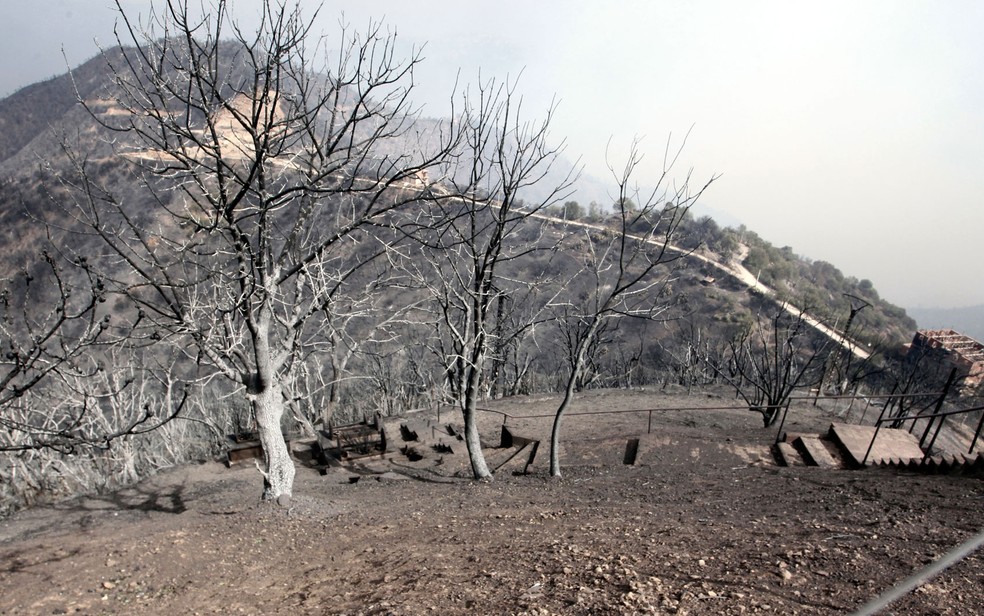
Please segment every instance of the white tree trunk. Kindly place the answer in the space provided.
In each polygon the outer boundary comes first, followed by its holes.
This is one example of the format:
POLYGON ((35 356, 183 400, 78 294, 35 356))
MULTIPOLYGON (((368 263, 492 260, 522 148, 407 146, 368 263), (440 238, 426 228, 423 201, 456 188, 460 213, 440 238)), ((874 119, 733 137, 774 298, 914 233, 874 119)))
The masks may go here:
POLYGON ((596 314, 590 326, 577 343, 574 358, 565 388, 564 396, 556 411, 551 433, 550 448, 550 467, 549 472, 552 477, 561 477, 560 456, 560 436, 562 419, 573 399, 577 382, 581 375, 589 349, 596 341, 595 336, 602 319, 596 314))
POLYGON ((563 417, 570 404, 573 397, 574 382, 575 378, 573 377, 569 379, 567 387, 565 389, 565 394, 556 412, 552 427, 550 443, 550 461, 549 472, 551 477, 561 477, 560 454, 560 443, 561 425, 563 417))
POLYGON ((463 412, 465 427, 465 439, 474 478, 481 480, 489 480, 494 477, 488 466, 481 448, 480 436, 477 424, 476 414, 474 410, 467 410, 463 412))
POLYGON ((291 498, 295 467, 285 442, 281 427, 281 421, 284 411, 283 397, 279 385, 270 384, 257 393, 253 395, 253 408, 263 450, 265 468, 261 469, 265 476, 263 500, 275 500, 282 505, 286 505, 291 498))
MULTIPOLYGON (((480 480, 490 480, 494 477, 487 465, 481 445, 477 419, 477 394, 482 373, 473 366, 468 372, 465 395, 465 403, 462 410, 465 427, 465 439, 474 478, 480 480)), ((479 366, 484 363, 480 356, 474 365, 479 366)))

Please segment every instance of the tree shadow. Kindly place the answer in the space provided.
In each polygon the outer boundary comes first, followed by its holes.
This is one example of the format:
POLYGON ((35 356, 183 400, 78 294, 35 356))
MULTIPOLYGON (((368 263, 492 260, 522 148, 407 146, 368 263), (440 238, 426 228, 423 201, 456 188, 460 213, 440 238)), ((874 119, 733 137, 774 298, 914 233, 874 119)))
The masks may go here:
MULTIPOLYGON (((170 486, 156 486, 139 484, 127 487, 105 494, 91 495, 54 507, 63 511, 73 511, 81 513, 101 513, 117 511, 134 511, 176 514, 184 513, 188 509, 185 494, 185 482, 170 486)), ((78 523, 83 527, 92 521, 85 515, 78 523)))
POLYGON ((53 553, 40 560, 34 560, 29 557, 29 549, 21 549, 8 553, 3 554, 3 563, 0 567, 0 573, 10 574, 19 573, 30 573, 30 569, 43 565, 60 562, 71 558, 81 553, 82 549, 77 547, 70 550, 66 550, 60 553, 53 553))
POLYGON ((21 511, 5 519, 7 523, 0 534, 0 550, 8 543, 33 539, 52 532, 73 532, 86 531, 114 523, 123 514, 151 516, 158 514, 179 515, 189 510, 189 502, 196 497, 189 497, 189 482, 185 479, 174 481, 156 481, 149 479, 140 484, 116 489, 111 492, 90 494, 63 501, 39 504, 21 511))
POLYGON ((175 514, 183 513, 188 510, 185 494, 185 484, 181 483, 165 489, 147 489, 141 486, 137 486, 120 491, 110 495, 112 503, 122 509, 175 514))
POLYGON ((400 469, 394 471, 412 480, 428 483, 451 484, 462 483, 469 480, 461 476, 444 474, 432 469, 412 466, 408 464, 402 464, 394 459, 389 462, 396 469, 400 469))

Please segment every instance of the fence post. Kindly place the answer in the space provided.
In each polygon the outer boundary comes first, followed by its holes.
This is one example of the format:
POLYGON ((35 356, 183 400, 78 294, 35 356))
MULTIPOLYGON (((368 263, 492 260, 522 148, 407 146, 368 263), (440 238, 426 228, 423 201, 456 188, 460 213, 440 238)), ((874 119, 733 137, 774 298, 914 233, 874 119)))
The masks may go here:
POLYGON ((889 407, 894 402, 892 397, 895 393, 898 387, 897 383, 893 388, 889 395, 885 399, 885 403, 880 413, 878 422, 883 418, 889 407))
POLYGON ((971 443, 970 448, 968 452, 968 456, 973 454, 974 449, 981 433, 984 428, 984 411, 982 409, 981 418, 975 431, 974 437, 971 443))
MULTIPOLYGON (((865 398, 866 402, 865 407, 859 420, 857 425, 863 425, 864 420, 866 416, 868 409, 870 406, 870 396, 865 398)), ((887 399, 886 404, 887 406, 887 399)), ((894 393, 894 388, 893 391, 894 393)))
MULTIPOLYGON (((922 448, 930 430, 936 419, 935 415, 939 413, 953 383, 956 375, 956 368, 952 368, 943 390, 938 399, 929 422, 919 442, 919 446, 922 448)), ((940 418, 940 425, 937 430, 929 447, 931 448, 939 431, 942 426, 944 418, 940 418)), ((915 419, 912 425, 915 426, 915 419)))
POLYGON ((788 412, 791 401, 791 399, 787 398, 784 408, 778 431, 777 432, 775 442, 777 444, 779 443, 784 425, 788 412))
POLYGON ((928 456, 933 447, 938 436, 944 425, 947 416, 943 416, 939 418, 939 423, 935 432, 926 449, 924 453, 923 459, 925 460, 928 456))
POLYGON ((865 466, 868 458, 873 448, 874 443, 879 433, 884 416, 888 406, 887 401, 886 404, 875 423, 875 430, 864 457, 861 462, 861 467, 865 466))

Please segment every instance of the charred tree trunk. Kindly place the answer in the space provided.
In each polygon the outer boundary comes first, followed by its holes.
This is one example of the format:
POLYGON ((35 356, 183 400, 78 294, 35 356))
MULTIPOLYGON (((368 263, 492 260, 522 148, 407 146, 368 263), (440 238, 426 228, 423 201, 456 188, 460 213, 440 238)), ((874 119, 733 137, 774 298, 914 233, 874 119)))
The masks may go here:
POLYGON ((576 351, 571 362, 571 370, 565 388, 564 396, 556 411, 551 432, 550 451, 550 476, 555 477, 561 477, 561 471, 559 451, 562 420, 575 394, 589 351, 595 343, 600 321, 596 316, 587 329, 581 332, 576 341, 576 351))

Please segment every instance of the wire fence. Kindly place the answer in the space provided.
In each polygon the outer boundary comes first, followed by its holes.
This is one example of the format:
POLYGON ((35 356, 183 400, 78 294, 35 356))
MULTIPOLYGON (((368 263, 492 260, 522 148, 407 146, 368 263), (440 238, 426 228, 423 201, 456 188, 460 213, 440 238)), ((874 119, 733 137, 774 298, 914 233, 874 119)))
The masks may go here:
POLYGON ((903 597, 984 546, 984 529, 977 534, 948 552, 939 559, 896 584, 892 588, 870 601, 854 612, 851 616, 872 616, 880 613, 891 604, 903 597))
MULTIPOLYGON (((710 411, 733 410, 748 412, 748 405, 731 405, 729 406, 694 406, 688 407, 680 406, 640 409, 617 409, 598 411, 576 411, 563 413, 565 417, 600 415, 645 414, 648 420, 647 433, 652 433, 652 419, 653 413, 693 411, 710 411)), ((478 408, 478 411, 502 415, 504 426, 508 420, 539 419, 552 419, 556 418, 556 413, 547 413, 520 415, 494 409, 478 408)))

